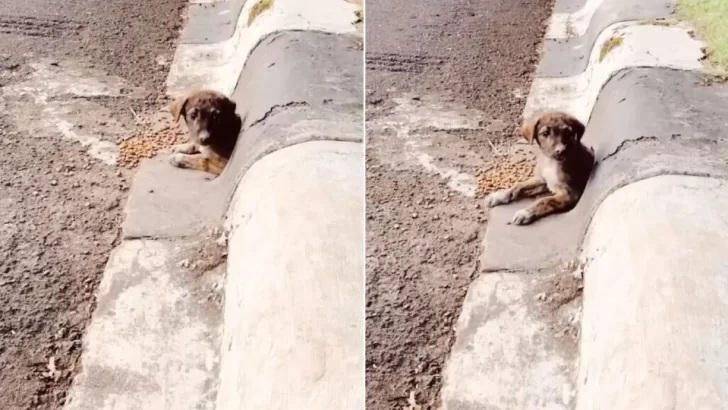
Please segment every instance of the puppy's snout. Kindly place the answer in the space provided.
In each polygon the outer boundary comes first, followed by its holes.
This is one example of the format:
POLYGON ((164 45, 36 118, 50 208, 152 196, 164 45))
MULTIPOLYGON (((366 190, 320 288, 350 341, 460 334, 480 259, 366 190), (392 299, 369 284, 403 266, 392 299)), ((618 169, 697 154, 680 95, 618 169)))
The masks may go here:
POLYGON ((557 158, 562 158, 566 150, 566 146, 564 145, 559 145, 555 147, 554 148, 554 153, 557 158))
POLYGON ((210 136, 210 135, 209 131, 205 130, 200 130, 197 136, 200 142, 200 143, 204 144, 205 143, 209 140, 210 136))

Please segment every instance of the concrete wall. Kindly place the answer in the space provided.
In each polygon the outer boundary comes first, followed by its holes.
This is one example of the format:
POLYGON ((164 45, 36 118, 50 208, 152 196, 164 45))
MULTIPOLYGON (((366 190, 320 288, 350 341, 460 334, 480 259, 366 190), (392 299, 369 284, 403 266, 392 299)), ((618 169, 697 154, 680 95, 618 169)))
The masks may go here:
POLYGON ((359 143, 321 141, 296 145, 276 152, 257 162, 244 177, 236 192, 229 214, 230 231, 228 269, 225 288, 224 327, 218 410, 237 409, 364 409, 364 397, 363 222, 363 150, 359 143))
POLYGON ((728 401, 728 302, 728 261, 725 257, 728 241, 728 188, 723 179, 686 176, 659 176, 631 184, 616 191, 605 200, 596 212, 584 244, 582 257, 588 261, 585 277, 577 409, 723 409, 728 401))

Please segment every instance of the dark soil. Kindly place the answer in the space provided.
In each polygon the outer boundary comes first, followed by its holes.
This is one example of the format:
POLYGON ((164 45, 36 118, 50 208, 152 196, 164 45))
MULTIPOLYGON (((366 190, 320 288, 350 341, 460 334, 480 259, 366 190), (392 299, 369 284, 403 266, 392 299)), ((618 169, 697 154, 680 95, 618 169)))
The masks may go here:
MULTIPOLYGON (((407 165, 382 156, 393 136, 367 132, 367 223, 367 287, 366 358, 367 408, 374 410, 400 410, 406 407, 411 391, 424 410, 438 409, 443 369, 454 338, 454 327, 469 284, 479 273, 478 258, 487 215, 478 205, 479 200, 450 191, 442 178, 417 165, 407 165)), ((552 2, 548 0, 473 0, 401 2, 370 0, 366 4, 367 40, 367 122, 388 117, 396 105, 394 98, 407 94, 443 97, 479 110, 487 117, 505 124, 505 130, 449 132, 451 144, 443 145, 435 157, 466 173, 475 174, 494 160, 488 140, 507 149, 517 138, 512 130, 519 124, 552 2), (483 162, 478 167, 464 161, 468 153, 480 154, 483 162), (453 152, 452 146, 462 147, 460 152, 453 152)))
MULTIPOLYGON (((60 410, 73 377, 78 368, 84 331, 94 309, 96 290, 109 254, 118 241, 127 186, 132 174, 92 159, 79 143, 63 137, 60 132, 28 132, 17 117, 27 99, 27 111, 34 111, 33 95, 13 101, 13 113, 4 110, 0 119, 0 318, 0 408, 7 410, 33 409, 60 410)), ((2 65, 0 86, 4 88, 25 80, 33 72, 32 63, 50 59, 61 68, 67 63, 83 61, 110 75, 121 77, 131 87, 139 87, 147 93, 141 98, 111 98, 104 101, 105 117, 93 112, 84 113, 85 117, 103 124, 113 119, 127 125, 130 132, 136 128, 130 107, 140 115, 156 110, 161 100, 169 64, 159 65, 160 59, 171 62, 186 0, 114 0, 110 1, 70 0, 61 2, 0 0, 0 59, 2 65), (116 117, 108 118, 108 108, 116 117)))

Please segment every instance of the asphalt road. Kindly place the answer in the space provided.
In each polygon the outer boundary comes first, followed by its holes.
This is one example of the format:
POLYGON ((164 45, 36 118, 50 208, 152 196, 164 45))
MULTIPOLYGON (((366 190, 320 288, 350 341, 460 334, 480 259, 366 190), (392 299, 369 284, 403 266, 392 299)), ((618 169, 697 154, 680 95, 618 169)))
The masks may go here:
POLYGON ((404 1, 368 0, 366 5, 367 119, 367 408, 374 410, 399 410, 406 406, 413 391, 416 403, 427 409, 438 409, 442 372, 454 335, 454 327, 469 283, 479 275, 480 245, 488 217, 481 207, 477 187, 477 173, 511 157, 516 143, 515 127, 519 124, 552 2, 541 0, 440 0, 404 1))
POLYGON ((79 362, 83 332, 95 307, 94 296, 109 253, 118 240, 123 206, 131 172, 117 169, 112 160, 115 142, 137 131, 136 117, 155 111, 163 103, 162 92, 181 23, 185 0, 63 0, 0 0, 0 201, 0 387, 0 408, 8 410, 23 409, 60 409, 79 362))

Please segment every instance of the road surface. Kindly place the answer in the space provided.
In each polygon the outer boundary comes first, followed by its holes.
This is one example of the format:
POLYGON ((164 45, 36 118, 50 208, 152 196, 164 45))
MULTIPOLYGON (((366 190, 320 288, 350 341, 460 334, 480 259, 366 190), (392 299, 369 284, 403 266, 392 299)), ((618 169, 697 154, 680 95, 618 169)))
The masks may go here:
POLYGON ((118 240, 122 211, 132 172, 114 166, 116 140, 127 137, 137 130, 136 117, 152 112, 161 105, 167 71, 172 58, 185 4, 184 0, 116 1, 70 0, 0 0, 0 8, 0 234, 0 369, 0 407, 4 409, 60 409, 79 363, 83 333, 95 305, 94 295, 109 253, 118 240))
POLYGON ((443 366, 454 337, 453 328, 469 283, 479 274, 478 258, 487 215, 479 204, 477 173, 518 153, 514 128, 519 124, 552 2, 533 0, 506 0, 402 1, 368 0, 366 5, 367 119, 367 376, 367 408, 375 410, 403 409, 411 393, 424 409, 438 409, 443 366))

